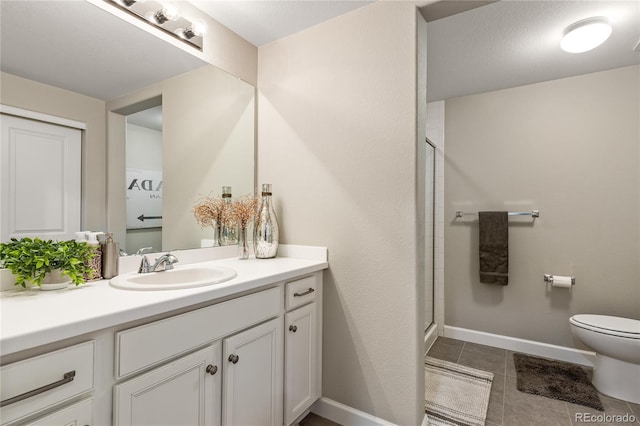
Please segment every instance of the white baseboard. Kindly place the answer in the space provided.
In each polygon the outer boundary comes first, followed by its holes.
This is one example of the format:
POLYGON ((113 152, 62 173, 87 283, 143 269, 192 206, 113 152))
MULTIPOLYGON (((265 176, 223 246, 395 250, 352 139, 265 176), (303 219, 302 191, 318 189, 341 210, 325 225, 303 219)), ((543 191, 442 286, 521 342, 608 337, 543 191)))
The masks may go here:
POLYGON ((430 328, 426 331, 424 340, 425 344, 425 354, 427 353, 435 342, 438 336, 437 328, 437 324, 435 323, 430 326, 430 328))
POLYGON ((497 347, 518 352, 559 360, 583 365, 593 367, 595 360, 595 352, 587 351, 528 340, 484 332, 444 325, 444 336, 447 337, 485 345, 497 347))
POLYGON ((394 424, 338 402, 328 398, 322 397, 312 405, 311 412, 337 423, 347 426, 397 426, 394 424))

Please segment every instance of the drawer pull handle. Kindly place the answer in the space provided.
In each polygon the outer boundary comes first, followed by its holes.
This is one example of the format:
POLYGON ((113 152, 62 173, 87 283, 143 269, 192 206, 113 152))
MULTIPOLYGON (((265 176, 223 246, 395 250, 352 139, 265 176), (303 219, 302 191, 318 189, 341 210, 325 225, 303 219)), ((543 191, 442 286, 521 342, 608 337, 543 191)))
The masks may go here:
POLYGON ((313 288, 309 288, 308 290, 302 293, 297 293, 297 292, 292 295, 295 297, 301 297, 306 295, 309 294, 313 293, 316 290, 313 288))
POLYGON ((206 372, 210 374, 210 375, 214 375, 217 373, 218 369, 218 367, 210 364, 206 367, 206 372))
POLYGON ((228 356, 228 361, 234 363, 232 364, 236 364, 239 360, 239 356, 234 354, 232 354, 228 356))
POLYGON ((76 373, 75 370, 66 373, 63 375, 63 379, 60 380, 41 387, 27 392, 5 400, 0 401, 0 407, 6 406, 42 393, 60 386, 73 381, 76 373))
POLYGON ((290 331, 295 333, 297 330, 297 326, 295 325, 290 325, 289 328, 290 331))

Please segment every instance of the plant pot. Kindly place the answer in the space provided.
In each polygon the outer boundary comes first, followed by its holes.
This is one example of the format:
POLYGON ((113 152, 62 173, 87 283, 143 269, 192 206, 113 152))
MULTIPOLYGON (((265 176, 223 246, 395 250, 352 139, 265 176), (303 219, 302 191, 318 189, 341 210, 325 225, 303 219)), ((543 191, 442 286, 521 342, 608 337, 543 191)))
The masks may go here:
POLYGON ((67 276, 63 274, 61 270, 57 269, 46 274, 39 288, 39 289, 44 291, 55 290, 66 288, 71 284, 71 279, 67 276))

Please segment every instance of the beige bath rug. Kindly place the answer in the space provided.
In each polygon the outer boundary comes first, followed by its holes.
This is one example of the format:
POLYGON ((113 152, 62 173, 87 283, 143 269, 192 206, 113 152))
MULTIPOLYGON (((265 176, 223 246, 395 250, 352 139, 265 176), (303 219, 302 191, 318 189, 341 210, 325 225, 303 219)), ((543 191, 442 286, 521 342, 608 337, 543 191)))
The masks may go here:
POLYGON ((485 424, 491 388, 494 375, 492 373, 425 356, 425 411, 427 415, 428 425, 444 426, 455 425, 463 425, 481 426, 485 424))

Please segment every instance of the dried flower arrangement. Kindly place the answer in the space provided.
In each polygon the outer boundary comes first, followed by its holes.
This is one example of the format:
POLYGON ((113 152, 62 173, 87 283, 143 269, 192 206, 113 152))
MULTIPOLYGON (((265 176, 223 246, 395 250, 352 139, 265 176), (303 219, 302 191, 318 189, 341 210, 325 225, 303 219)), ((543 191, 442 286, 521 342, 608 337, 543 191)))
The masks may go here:
POLYGON ((230 215, 222 198, 216 198, 207 196, 201 198, 196 204, 193 209, 193 213, 197 222, 202 228, 219 226, 229 219, 230 215))
POLYGON ((214 229, 214 246, 219 246, 220 244, 221 232, 223 224, 229 226, 233 220, 229 206, 222 198, 206 196, 201 198, 196 204, 193 209, 193 213, 197 223, 203 228, 210 227, 214 229))
POLYGON ((245 195, 233 201, 231 209, 231 215, 236 224, 239 226, 239 239, 238 243, 239 249, 239 259, 247 259, 249 256, 249 251, 247 235, 247 227, 254 219, 256 215, 258 204, 258 198, 253 195, 245 195))
POLYGON ((246 228, 250 222, 254 220, 258 204, 258 198, 252 195, 245 195, 235 200, 231 205, 231 218, 236 224, 242 228, 246 228))

